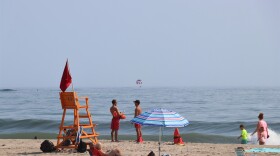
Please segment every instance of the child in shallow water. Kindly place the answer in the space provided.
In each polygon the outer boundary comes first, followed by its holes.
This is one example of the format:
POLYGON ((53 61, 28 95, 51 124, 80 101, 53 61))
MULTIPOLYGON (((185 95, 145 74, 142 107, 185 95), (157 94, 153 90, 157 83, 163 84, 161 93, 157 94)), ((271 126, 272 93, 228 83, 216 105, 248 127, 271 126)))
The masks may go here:
POLYGON ((241 143, 242 144, 247 144, 248 140, 247 141, 248 137, 247 139, 248 134, 245 128, 244 129, 244 125, 241 124, 240 126, 241 134, 238 138, 238 139, 242 138, 241 143))

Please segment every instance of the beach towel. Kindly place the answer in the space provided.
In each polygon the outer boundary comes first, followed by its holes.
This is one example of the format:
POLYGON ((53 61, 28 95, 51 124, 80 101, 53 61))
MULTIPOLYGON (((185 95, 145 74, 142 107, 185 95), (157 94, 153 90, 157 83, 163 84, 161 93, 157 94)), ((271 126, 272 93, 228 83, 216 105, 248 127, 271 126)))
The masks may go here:
POLYGON ((280 153, 280 148, 253 148, 249 150, 245 150, 246 154, 247 152, 250 153, 280 153))
POLYGON ((78 130, 75 142, 77 144, 81 143, 80 142, 80 137, 82 134, 83 128, 81 125, 78 129, 78 130))

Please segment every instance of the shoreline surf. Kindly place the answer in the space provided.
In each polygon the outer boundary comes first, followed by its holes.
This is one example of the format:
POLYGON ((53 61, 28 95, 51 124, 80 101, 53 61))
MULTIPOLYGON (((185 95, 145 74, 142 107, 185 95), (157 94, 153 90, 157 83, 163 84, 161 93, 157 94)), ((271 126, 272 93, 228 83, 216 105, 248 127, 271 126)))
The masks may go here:
MULTIPOLYGON (((280 140, 279 133, 280 126, 279 119, 279 106, 280 96, 276 96, 280 93, 280 88, 188 88, 180 87, 166 88, 162 87, 158 88, 142 88, 125 87, 121 88, 78 88, 77 91, 80 96, 88 95, 90 104, 90 111, 92 115, 93 122, 97 124, 96 131, 101 132, 101 136, 106 136, 110 135, 110 128, 111 116, 109 110, 112 99, 116 98, 119 102, 118 106, 121 111, 125 111, 127 118, 126 120, 122 120, 119 134, 125 136, 130 136, 123 139, 135 136, 135 128, 129 122, 133 117, 134 105, 132 100, 140 99, 143 111, 147 111, 153 108, 165 108, 177 112, 188 120, 191 124, 184 128, 180 128, 180 133, 184 136, 186 141, 197 142, 226 143, 238 143, 237 137, 240 135, 239 125, 244 124, 246 129, 249 133, 254 131, 258 120, 257 116, 259 112, 264 112, 266 120, 271 131, 275 132, 275 139, 280 140)), ((59 99, 59 90, 55 88, 46 88, 42 89, 30 88, 14 88, 16 89, 0 91, 0 99, 2 115, 0 122, 0 138, 9 138, 11 133, 20 134, 36 134, 44 133, 43 137, 50 136, 54 137, 58 130, 62 114, 61 105, 59 99)), ((149 127, 143 126, 143 135, 157 138, 158 134, 158 127, 149 127)), ((164 128, 163 133, 171 139, 175 128, 164 128)), ((66 117, 66 123, 72 124, 72 117, 70 112, 70 117, 66 117)), ((30 135, 30 139, 35 136, 30 135)))

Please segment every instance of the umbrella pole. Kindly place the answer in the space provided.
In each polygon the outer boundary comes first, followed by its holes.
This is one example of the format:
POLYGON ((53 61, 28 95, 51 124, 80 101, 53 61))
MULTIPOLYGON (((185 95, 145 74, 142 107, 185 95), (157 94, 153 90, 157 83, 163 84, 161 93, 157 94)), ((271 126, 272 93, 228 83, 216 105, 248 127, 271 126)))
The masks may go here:
POLYGON ((159 146, 159 156, 160 156, 160 151, 161 151, 160 147, 161 143, 161 126, 159 129, 159 144, 158 142, 159 146))

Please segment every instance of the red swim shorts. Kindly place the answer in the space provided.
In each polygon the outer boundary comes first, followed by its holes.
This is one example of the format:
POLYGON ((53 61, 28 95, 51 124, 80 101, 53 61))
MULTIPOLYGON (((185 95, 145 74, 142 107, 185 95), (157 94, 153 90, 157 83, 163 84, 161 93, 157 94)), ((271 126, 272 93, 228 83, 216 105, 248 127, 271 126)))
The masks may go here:
POLYGON ((134 125, 136 129, 141 128, 141 125, 139 124, 134 124, 134 125))
POLYGON ((118 118, 113 118, 111 124, 111 129, 114 130, 118 130, 119 129, 120 121, 119 123, 120 119, 118 118))

